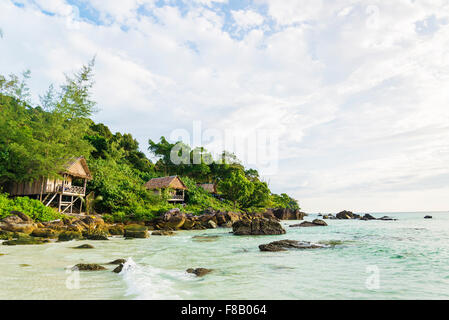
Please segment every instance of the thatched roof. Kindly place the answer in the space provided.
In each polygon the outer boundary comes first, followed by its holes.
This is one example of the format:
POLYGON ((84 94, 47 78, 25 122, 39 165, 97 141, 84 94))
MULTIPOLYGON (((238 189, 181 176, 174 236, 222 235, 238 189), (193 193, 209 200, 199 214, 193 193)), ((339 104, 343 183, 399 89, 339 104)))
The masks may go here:
POLYGON ((159 189, 170 188, 174 189, 187 190, 187 188, 180 178, 177 176, 170 176, 168 177, 154 178, 148 181, 145 185, 146 188, 150 190, 155 189, 159 189))
POLYGON ((217 193, 216 185, 212 183, 207 183, 209 184, 200 184, 199 186, 201 187, 208 192, 213 193, 217 193))
POLYGON ((91 173, 87 165, 87 163, 84 157, 80 157, 76 158, 73 158, 67 161, 65 165, 65 173, 75 177, 82 178, 84 178, 90 180, 92 179, 91 173))

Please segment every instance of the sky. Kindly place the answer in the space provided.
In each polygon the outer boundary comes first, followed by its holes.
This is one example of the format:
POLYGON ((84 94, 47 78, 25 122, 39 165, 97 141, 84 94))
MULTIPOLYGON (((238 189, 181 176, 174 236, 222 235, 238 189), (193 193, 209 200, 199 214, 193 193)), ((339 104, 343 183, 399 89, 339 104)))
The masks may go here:
POLYGON ((182 137, 193 145, 204 144, 215 153, 235 142, 235 151, 249 167, 258 168, 274 193, 286 192, 298 200, 305 212, 337 212, 345 209, 360 212, 428 211, 449 211, 449 0, 331 0, 165 0, 0 0, 0 74, 17 74, 30 69, 32 77, 29 82, 36 104, 50 84, 61 85, 66 75, 73 73, 95 56, 95 84, 92 94, 99 105, 93 120, 105 123, 113 131, 132 134, 139 141, 142 151, 146 151, 149 139, 182 137))

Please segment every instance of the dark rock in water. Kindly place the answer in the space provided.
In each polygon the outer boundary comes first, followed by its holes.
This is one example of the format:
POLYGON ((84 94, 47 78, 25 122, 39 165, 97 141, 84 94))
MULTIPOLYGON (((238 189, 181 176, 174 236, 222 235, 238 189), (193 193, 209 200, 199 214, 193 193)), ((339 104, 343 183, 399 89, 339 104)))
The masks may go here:
POLYGON ((32 231, 31 235, 35 237, 48 238, 56 239, 59 235, 59 232, 48 228, 39 228, 32 231))
POLYGON ((126 263, 126 259, 117 259, 115 260, 110 262, 107 264, 117 265, 124 264, 126 263))
POLYGON ((83 238, 81 232, 71 231, 65 231, 61 233, 60 233, 58 237, 58 241, 62 242, 63 241, 79 240, 83 238))
POLYGON ((175 208, 168 211, 162 216, 162 220, 164 221, 164 228, 171 229, 178 229, 182 227, 186 220, 186 214, 181 212, 179 208, 175 208))
POLYGON ((365 214, 362 218, 359 219, 363 220, 367 220, 365 221, 370 220, 376 220, 376 218, 369 214, 365 214))
POLYGON ((156 230, 158 231, 154 231, 150 234, 152 235, 157 236, 170 236, 175 234, 175 232, 168 230, 156 230))
POLYGON ((123 270, 124 264, 125 263, 122 263, 119 265, 115 268, 114 268, 113 272, 115 273, 119 273, 123 270))
POLYGON ((201 277, 213 271, 212 269, 200 268, 192 269, 194 268, 190 268, 186 270, 187 273, 191 273, 197 275, 195 276, 201 277))
POLYGON ((94 246, 93 246, 89 244, 85 244, 75 247, 72 248, 76 249, 94 249, 94 246))
POLYGON ((77 270, 82 271, 97 271, 106 270, 106 268, 98 264, 78 264, 73 267, 72 268, 73 271, 77 270))
POLYGON ((307 221, 303 222, 300 224, 291 225, 290 227, 312 227, 323 226, 327 226, 327 224, 325 221, 318 219, 316 219, 311 222, 307 221))
POLYGON ((392 218, 388 216, 384 216, 384 217, 378 219, 378 220, 389 221, 396 221, 397 219, 392 218))
POLYGON ((27 264, 21 264, 18 266, 23 267, 31 267, 31 265, 27 264))
POLYGON ((312 249, 323 248, 327 247, 325 245, 313 244, 309 242, 304 242, 293 240, 279 240, 281 241, 277 241, 266 244, 259 245, 260 252, 261 251, 266 251, 273 252, 286 251, 289 249, 312 249))
POLYGON ((235 222, 232 226, 234 235, 276 235, 285 234, 286 232, 279 222, 271 220, 260 218, 257 219, 249 220, 243 220, 235 222))
POLYGON ((211 242, 215 241, 220 237, 217 235, 196 235, 198 236, 193 236, 192 239, 193 241, 202 242, 211 242))
POLYGON ((427 215, 423 218, 426 219, 432 219, 433 217, 429 215, 427 215))
POLYGON ((346 210, 336 214, 337 219, 352 219, 354 218, 354 214, 350 211, 346 211, 346 210))
POLYGON ((120 225, 113 225, 115 226, 110 226, 108 229, 109 234, 112 235, 123 235, 124 233, 124 227, 120 225))
POLYGON ((147 227, 141 225, 135 224, 125 226, 124 233, 125 238, 148 238, 149 236, 148 230, 147 227))
POLYGON ((91 240, 101 241, 102 240, 109 240, 108 237, 108 233, 107 235, 106 231, 100 230, 95 230, 91 231, 88 231, 84 233, 83 234, 86 239, 91 240))

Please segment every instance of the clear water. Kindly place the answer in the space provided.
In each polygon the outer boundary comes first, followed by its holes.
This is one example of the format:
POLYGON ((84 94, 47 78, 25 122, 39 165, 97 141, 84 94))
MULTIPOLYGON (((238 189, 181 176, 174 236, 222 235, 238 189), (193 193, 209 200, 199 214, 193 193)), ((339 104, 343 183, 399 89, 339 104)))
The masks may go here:
MULTIPOLYGON (((280 236, 242 237, 230 235, 230 229, 220 229, 201 231, 181 231, 171 237, 152 236, 148 239, 125 240, 119 237, 108 241, 86 241, 54 243, 37 246, 0 246, 0 272, 0 299, 449 299, 449 213, 430 213, 434 219, 428 220, 422 219, 426 213, 395 213, 386 215, 396 217, 400 221, 365 221, 327 220, 329 227, 303 228, 289 228, 295 221, 283 221, 288 234, 280 236), (281 239, 312 241, 342 240, 343 244, 333 248, 273 253, 259 252, 258 245, 281 239), (105 263, 118 258, 130 258, 128 269, 120 274, 112 273, 113 266, 107 266, 108 271, 90 272, 80 272, 77 279, 77 274, 65 270, 76 263, 105 263), (198 278, 185 272, 189 267, 202 267, 214 269, 213 273, 202 278, 198 278), (76 250, 71 247, 90 242, 96 248, 91 250, 76 250), (197 241, 196 235, 216 236, 197 241)), ((307 220, 315 219, 316 215, 310 215, 307 220)), ((385 214, 373 214, 378 217, 385 214)))

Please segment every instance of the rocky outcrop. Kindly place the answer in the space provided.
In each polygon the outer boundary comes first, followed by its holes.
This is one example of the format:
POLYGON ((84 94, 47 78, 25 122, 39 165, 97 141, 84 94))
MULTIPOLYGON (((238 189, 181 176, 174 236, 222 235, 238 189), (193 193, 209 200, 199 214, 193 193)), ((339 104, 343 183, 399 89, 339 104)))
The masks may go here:
POLYGON ((192 269, 194 268, 190 268, 185 271, 188 273, 194 274, 198 277, 201 277, 213 271, 212 269, 200 268, 192 269))
POLYGON ((364 221, 372 220, 376 220, 376 218, 369 214, 365 214, 364 216, 359 219, 362 220, 366 220, 364 221))
POLYGON ((23 233, 27 234, 31 234, 36 227, 37 229, 37 225, 33 222, 31 218, 21 212, 16 211, 12 211, 10 216, 3 218, 0 222, 0 229, 7 231, 23 233))
POLYGON ((144 226, 136 224, 131 224, 133 225, 129 225, 124 228, 124 236, 127 238, 148 238, 149 236, 148 228, 144 226))
POLYGON ((300 224, 290 225, 290 227, 311 227, 324 226, 328 226, 328 225, 325 221, 318 219, 316 219, 311 222, 307 221, 305 221, 300 224))
POLYGON ((123 269, 125 264, 123 263, 119 264, 116 268, 114 268, 113 272, 116 273, 120 273, 123 269))
POLYGON ((243 220, 235 222, 232 226, 234 235, 276 235, 285 234, 286 232, 279 222, 272 220, 261 218, 250 220, 243 220))
POLYGON ((376 220, 391 221, 396 221, 397 219, 387 216, 384 216, 378 219, 376 220))
POLYGON ((286 251, 290 249, 314 249, 323 248, 327 247, 325 245, 315 244, 308 242, 304 242, 293 240, 282 240, 278 241, 272 242, 268 244, 263 244, 259 246, 260 251, 266 251, 273 252, 286 251))
POLYGON ((354 214, 350 211, 345 211, 347 210, 340 212, 336 214, 337 219, 354 219, 354 214))
POLYGON ((126 259, 120 258, 121 259, 117 259, 110 262, 108 264, 112 265, 116 265, 125 264, 126 263, 126 259))
POLYGON ((51 229, 49 228, 37 228, 36 230, 35 228, 31 234, 31 236, 35 237, 39 237, 44 238, 54 239, 58 238, 59 234, 59 232, 51 229))
POLYGON ((433 217, 429 215, 427 215, 423 218, 426 219, 432 219, 433 217))
POLYGON ((168 211, 162 216, 162 220, 165 228, 174 230, 179 229, 182 227, 185 222, 186 218, 186 214, 181 212, 180 209, 176 208, 168 211))
POLYGON ((305 215, 306 214, 298 210, 286 209, 271 209, 271 210, 273 214, 277 219, 284 220, 303 220, 305 215))

